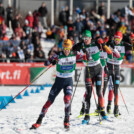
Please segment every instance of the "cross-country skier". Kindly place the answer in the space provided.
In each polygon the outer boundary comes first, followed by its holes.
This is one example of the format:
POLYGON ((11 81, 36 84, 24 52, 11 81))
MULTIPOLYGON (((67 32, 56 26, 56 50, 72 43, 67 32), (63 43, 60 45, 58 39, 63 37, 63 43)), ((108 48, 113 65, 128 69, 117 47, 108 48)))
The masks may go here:
POLYGON ((48 109, 53 103, 56 97, 60 92, 63 88, 64 94, 65 111, 64 126, 65 128, 69 128, 69 124, 70 108, 70 102, 73 90, 73 82, 72 78, 76 65, 76 59, 80 57, 80 53, 76 55, 75 53, 71 51, 72 45, 72 44, 71 40, 67 39, 63 41, 63 51, 59 52, 59 53, 54 55, 47 61, 45 63, 46 66, 50 65, 51 63, 56 65, 57 74, 55 82, 53 85, 49 94, 47 102, 45 104, 42 109, 38 119, 37 119, 36 123, 32 125, 31 129, 35 129, 39 127, 41 125, 43 117, 45 116, 48 109))
MULTIPOLYGON (((102 90, 103 96, 104 96, 106 88, 107 88, 107 81, 108 83, 107 79, 108 71, 106 61, 107 63, 107 52, 103 48, 102 44, 105 42, 106 44, 108 40, 108 38, 105 38, 103 43, 103 40, 100 38, 98 38, 96 41, 96 43, 99 49, 100 53, 100 61, 102 68, 103 75, 102 76, 102 90)), ((82 107, 80 112, 80 116, 78 117, 81 117, 85 112, 85 105, 86 91, 83 98, 82 107)), ((98 105, 97 109, 96 109, 94 114, 97 115, 98 115, 99 112, 101 108, 100 109, 100 105, 98 105)), ((114 52, 117 57, 121 55, 116 51, 116 53, 114 52)))
MULTIPOLYGON (((120 81, 120 66, 123 60, 124 54, 125 56, 125 51, 130 50, 132 50, 132 45, 128 43, 122 41, 123 36, 121 32, 119 31, 117 31, 114 36, 114 40, 108 42, 107 44, 111 49, 115 49, 116 48, 119 52, 121 56, 120 58, 113 57, 113 55, 108 55, 107 64, 109 74, 108 75, 108 79, 109 81, 109 76, 112 76, 113 86, 114 89, 109 92, 111 94, 108 96, 112 96, 113 91, 114 93, 114 113, 115 117, 118 117, 119 113, 119 97, 118 92, 120 81)), ((107 112, 110 113, 111 111, 111 100, 109 100, 108 103, 107 108, 107 112)))
MULTIPOLYGON (((85 116, 83 122, 82 120, 82 124, 88 124, 88 123, 90 119, 89 113, 91 97, 93 88, 93 84, 95 80, 96 84, 96 89, 98 97, 98 100, 100 108, 100 113, 103 119, 107 119, 107 118, 104 107, 104 102, 102 92, 101 90, 102 86, 102 68, 100 62, 100 54, 99 45, 93 42, 91 42, 91 32, 89 30, 85 30, 82 35, 83 39, 83 41, 73 46, 73 51, 80 51, 82 53, 86 53, 86 57, 84 61, 83 59, 83 63, 84 63, 86 67, 85 68, 85 84, 86 90, 85 107, 85 116)), ((108 52, 107 53, 111 54, 113 52, 108 48, 103 41, 99 39, 98 42, 100 44, 101 44, 104 50, 108 52)))

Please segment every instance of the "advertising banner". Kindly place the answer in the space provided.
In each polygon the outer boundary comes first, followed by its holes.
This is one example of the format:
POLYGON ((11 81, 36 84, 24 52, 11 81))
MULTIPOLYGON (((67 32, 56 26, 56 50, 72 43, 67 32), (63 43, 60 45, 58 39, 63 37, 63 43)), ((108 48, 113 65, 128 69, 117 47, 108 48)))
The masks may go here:
POLYGON ((29 70, 27 67, 22 67, 24 68, 18 67, 1 67, 0 70, 0 84, 11 85, 22 85, 29 84, 30 75, 29 70))
MULTIPOLYGON (((120 85, 123 85, 127 86, 132 84, 132 80, 133 76, 132 78, 133 75, 131 75, 132 71, 132 68, 129 66, 122 66, 120 70, 120 85)), ((56 67, 54 66, 52 67, 44 74, 36 81, 35 80, 34 84, 43 84, 48 83, 53 84, 56 76, 56 67)), ((81 69, 82 68, 81 76, 80 77, 79 81, 79 85, 83 85, 82 86, 86 83, 84 83, 84 75, 85 65, 84 67, 83 63, 79 63, 76 65, 76 69, 74 73, 73 81, 74 85, 75 85, 79 76, 81 69)), ((32 71, 29 71, 32 73, 33 71, 34 75, 32 74, 30 74, 30 76, 34 76, 31 80, 40 72, 42 71, 42 68, 32 68, 32 71), (37 71, 37 74, 36 73, 37 71)))
MULTIPOLYGON (((30 83, 38 74, 46 68, 48 68, 44 66, 44 63, 0 63, 0 85, 26 85, 30 83)), ((126 65, 122 65, 120 71, 120 84, 123 85, 127 86, 132 85, 134 84, 134 66, 133 64, 130 64, 126 65)), ((53 66, 51 68, 40 77, 32 84, 37 85, 43 85, 47 83, 49 84, 53 84, 55 80, 56 76, 56 68, 57 67, 53 66)), ((81 70, 81 75, 79 81, 79 85, 84 85, 84 74, 85 66, 82 64, 84 63, 77 63, 76 68, 76 69, 74 72, 73 80, 75 85, 79 76, 81 70), (81 69, 82 67, 82 71, 81 69)))
POLYGON ((0 84, 3 85, 1 84, 6 85, 24 85, 29 84, 30 80, 30 76, 29 67, 23 65, 23 67, 21 63, 20 65, 18 64, 14 64, 16 63, 10 64, 10 63, 8 64, 0 64, 0 84))

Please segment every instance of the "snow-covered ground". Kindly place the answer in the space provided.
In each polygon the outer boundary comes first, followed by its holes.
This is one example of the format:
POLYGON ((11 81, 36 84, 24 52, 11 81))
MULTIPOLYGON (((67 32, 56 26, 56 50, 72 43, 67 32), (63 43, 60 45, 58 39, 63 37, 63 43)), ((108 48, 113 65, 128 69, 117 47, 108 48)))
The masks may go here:
MULTIPOLYGON (((66 133, 73 134, 133 134, 134 132, 134 88, 121 88, 123 95, 129 111, 129 116, 128 114, 124 104, 122 100, 121 96, 119 97, 120 105, 120 111, 122 115, 118 119, 114 118, 113 114, 109 115, 109 119, 114 121, 113 122, 109 122, 105 121, 102 122, 101 126, 98 121, 99 117, 92 116, 90 120, 90 124, 88 125, 81 125, 82 118, 78 119, 77 117, 79 114, 81 106, 81 104, 83 96, 85 90, 84 87, 78 87, 76 91, 72 105, 72 114, 70 118, 70 131, 66 132, 65 131, 63 127, 64 114, 64 110, 63 93, 62 91, 56 99, 54 103, 49 109, 46 116, 43 121, 42 125, 36 130, 29 130, 29 129, 33 123, 37 120, 39 114, 42 107, 46 101, 50 90, 50 87, 49 87, 39 93, 33 94, 30 93, 30 96, 26 97, 23 96, 23 99, 15 99, 16 103, 12 103, 5 109, 1 111, 0 112, 0 134, 9 134, 7 133, 14 134, 62 134, 66 133)), ((1 86, 0 88, 0 92, 1 96, 4 95, 15 95, 25 87, 19 86, 1 86)), ((95 102, 93 97, 92 95, 92 100, 91 111, 92 113, 96 109, 95 102)), ((38 87, 34 86, 28 88, 29 93, 32 88, 35 90, 38 87)), ((106 105, 107 103, 107 98, 105 101, 106 105)), ((107 92, 105 97, 106 99, 107 97, 107 92)))

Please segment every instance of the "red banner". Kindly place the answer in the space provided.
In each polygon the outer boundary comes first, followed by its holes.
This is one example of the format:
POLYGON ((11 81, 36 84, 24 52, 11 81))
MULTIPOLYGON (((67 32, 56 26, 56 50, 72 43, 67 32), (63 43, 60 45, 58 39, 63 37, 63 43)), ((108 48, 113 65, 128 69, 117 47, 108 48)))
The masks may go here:
POLYGON ((11 67, 7 66, 3 67, 4 66, 0 67, 0 84, 9 85, 24 85, 29 84, 30 80, 30 76, 29 67, 17 67, 9 66, 11 67))
POLYGON ((30 83, 30 67, 44 67, 44 63, 0 63, 0 84, 9 85, 26 85, 30 83))

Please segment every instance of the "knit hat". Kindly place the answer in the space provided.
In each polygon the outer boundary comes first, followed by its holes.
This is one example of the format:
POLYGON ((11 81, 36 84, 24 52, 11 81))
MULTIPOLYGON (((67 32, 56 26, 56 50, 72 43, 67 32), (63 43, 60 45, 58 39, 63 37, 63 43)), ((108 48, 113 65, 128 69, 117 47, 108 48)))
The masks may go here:
POLYGON ((117 38, 122 39, 123 37, 122 32, 118 31, 117 31, 114 36, 114 38, 117 38))
POLYGON ((91 39, 91 35, 92 36, 90 31, 89 30, 85 30, 82 34, 82 37, 90 37, 91 39))
POLYGON ((63 42, 63 48, 67 48, 71 49, 72 47, 72 41, 69 39, 65 39, 63 42))

